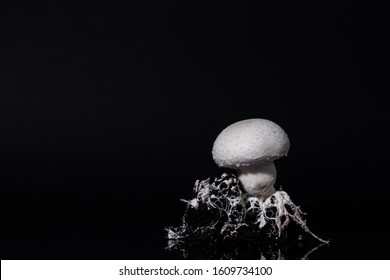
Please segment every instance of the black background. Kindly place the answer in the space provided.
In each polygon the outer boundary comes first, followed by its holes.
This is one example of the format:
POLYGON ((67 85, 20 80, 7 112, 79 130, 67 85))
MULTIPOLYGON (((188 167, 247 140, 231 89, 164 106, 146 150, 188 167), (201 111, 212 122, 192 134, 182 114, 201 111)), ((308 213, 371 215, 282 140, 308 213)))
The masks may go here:
POLYGON ((52 4, 48 6, 3 6, 0 10, 0 177, 2 220, 1 257, 19 259, 147 259, 180 258, 179 254, 165 251, 164 227, 179 224, 184 207, 179 198, 191 198, 194 181, 221 174, 211 157, 212 144, 221 130, 233 122, 249 118, 265 118, 275 121, 288 133, 291 143, 289 157, 277 160, 278 182, 308 214, 308 224, 316 233, 332 240, 331 245, 313 254, 314 259, 368 259, 387 258, 387 233, 385 229, 388 210, 388 111, 389 102, 384 96, 385 42, 388 32, 384 29, 384 7, 356 1, 222 1, 131 1, 125 6, 94 3, 90 6, 52 4))

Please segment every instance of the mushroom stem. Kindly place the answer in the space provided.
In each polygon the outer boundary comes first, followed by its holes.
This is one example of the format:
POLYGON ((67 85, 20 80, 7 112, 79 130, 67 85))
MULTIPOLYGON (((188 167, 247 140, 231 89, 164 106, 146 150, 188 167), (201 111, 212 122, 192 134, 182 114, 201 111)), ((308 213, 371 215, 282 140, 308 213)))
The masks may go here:
POLYGON ((276 180, 277 175, 276 168, 273 161, 269 162, 264 162, 260 164, 248 166, 243 166, 238 169, 238 177, 244 189, 248 194, 253 196, 257 196, 263 201, 270 196, 275 192, 274 184, 276 180))

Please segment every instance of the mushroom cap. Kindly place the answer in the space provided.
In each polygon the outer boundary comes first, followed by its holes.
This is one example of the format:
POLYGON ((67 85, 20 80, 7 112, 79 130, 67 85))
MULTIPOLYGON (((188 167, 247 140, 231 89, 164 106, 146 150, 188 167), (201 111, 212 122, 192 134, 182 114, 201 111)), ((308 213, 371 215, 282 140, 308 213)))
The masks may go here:
POLYGON ((264 163, 262 162, 272 161, 287 155, 290 145, 288 136, 280 126, 269 120, 256 118, 252 119, 243 120, 232 124, 223 130, 218 136, 214 143, 212 153, 213 158, 218 166, 223 167, 237 169, 242 166, 249 166, 264 163))

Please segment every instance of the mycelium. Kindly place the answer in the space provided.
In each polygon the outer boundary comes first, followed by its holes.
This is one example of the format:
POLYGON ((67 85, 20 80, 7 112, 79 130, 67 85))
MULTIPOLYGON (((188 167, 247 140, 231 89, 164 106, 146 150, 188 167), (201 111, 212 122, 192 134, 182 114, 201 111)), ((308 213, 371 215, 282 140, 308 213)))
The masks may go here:
POLYGON ((301 240, 304 234, 321 243, 328 243, 310 231, 303 218, 303 213, 286 192, 275 188, 276 176, 277 175, 274 160, 287 155, 290 145, 289 138, 283 129, 274 122, 263 119, 249 119, 234 123, 223 130, 218 136, 213 145, 212 154, 214 160, 218 166, 235 170, 239 176, 225 173, 219 178, 197 181, 194 188, 195 198, 186 202, 187 206, 181 226, 167 229, 171 245, 181 243, 187 240, 203 240, 208 242, 232 240, 249 239, 259 241, 263 244, 270 241, 278 243, 289 238, 288 233, 288 226, 292 220, 298 233, 289 237, 301 240))

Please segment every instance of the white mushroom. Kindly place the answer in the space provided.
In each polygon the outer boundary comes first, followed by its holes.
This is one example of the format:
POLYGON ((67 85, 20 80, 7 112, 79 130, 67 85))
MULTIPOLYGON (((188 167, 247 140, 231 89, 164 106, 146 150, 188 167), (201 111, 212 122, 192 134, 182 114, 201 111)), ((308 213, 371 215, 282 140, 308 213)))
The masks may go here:
POLYGON ((270 196, 276 191, 274 187, 277 175, 275 166, 273 161, 283 156, 287 155, 290 145, 288 137, 282 128, 274 122, 263 119, 249 119, 234 123, 223 130, 218 136, 214 143, 212 153, 213 158, 217 165, 221 167, 236 169, 238 172, 239 179, 244 189, 249 195, 256 196, 263 200, 270 196))

